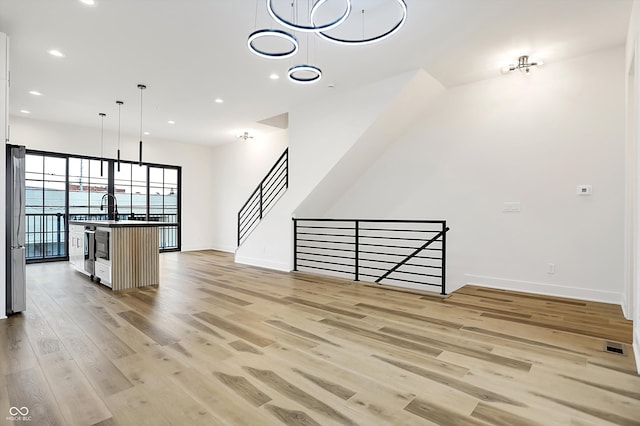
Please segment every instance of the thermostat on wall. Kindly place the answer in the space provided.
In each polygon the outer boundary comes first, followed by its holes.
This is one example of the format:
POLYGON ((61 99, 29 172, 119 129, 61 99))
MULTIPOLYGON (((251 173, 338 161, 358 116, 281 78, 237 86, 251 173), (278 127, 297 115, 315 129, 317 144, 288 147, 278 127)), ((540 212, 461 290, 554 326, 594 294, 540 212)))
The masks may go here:
POLYGON ((577 188, 577 195, 591 195, 592 193, 592 186, 590 185, 578 185, 577 188))

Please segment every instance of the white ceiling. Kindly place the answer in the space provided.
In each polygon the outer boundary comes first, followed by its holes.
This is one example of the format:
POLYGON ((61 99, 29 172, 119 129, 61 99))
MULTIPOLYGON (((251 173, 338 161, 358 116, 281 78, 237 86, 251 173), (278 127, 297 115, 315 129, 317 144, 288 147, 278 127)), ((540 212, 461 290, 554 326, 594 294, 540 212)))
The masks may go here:
MULTIPOLYGON (((344 90, 409 70, 423 68, 448 87, 499 76, 499 69, 526 53, 550 63, 624 43, 631 9, 631 0, 407 0, 408 22, 398 33, 383 42, 367 46, 340 46, 297 32, 302 50, 292 59, 272 60, 259 58, 249 52, 245 43, 250 32, 260 28, 279 28, 268 15, 265 0, 96 0, 96 6, 87 7, 78 0, 0 0, 0 31, 9 34, 11 46, 11 86, 10 113, 17 116, 29 109, 29 118, 100 128, 98 112, 106 112, 105 129, 117 129, 117 99, 126 102, 122 109, 122 134, 137 135, 140 123, 140 94, 136 84, 144 82, 144 127, 151 137, 205 144, 227 143, 235 139, 236 133, 249 129, 256 133, 272 131, 258 121, 287 112, 297 103, 307 102, 330 91, 344 90), (323 69, 323 80, 313 85, 296 85, 285 79, 288 67, 307 61, 323 69), (59 59, 46 53, 53 48, 67 55, 59 59), (270 73, 280 74, 280 80, 269 80, 270 73), (30 89, 44 93, 38 97, 28 94, 30 89), (218 97, 225 101, 220 105, 213 101, 218 97)), ((344 25, 362 29, 362 9, 365 4, 365 28, 383 28, 398 12, 397 0, 352 0, 354 12, 344 25)), ((344 4, 344 0, 328 0, 325 13, 344 4)), ((290 0, 273 0, 275 6, 286 13, 290 0)))

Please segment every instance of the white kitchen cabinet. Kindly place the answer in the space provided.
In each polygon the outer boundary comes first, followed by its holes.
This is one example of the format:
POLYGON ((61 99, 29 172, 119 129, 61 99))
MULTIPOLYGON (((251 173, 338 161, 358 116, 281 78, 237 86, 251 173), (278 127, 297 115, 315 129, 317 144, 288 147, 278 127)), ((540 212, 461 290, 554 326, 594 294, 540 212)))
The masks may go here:
POLYGON ((69 260, 72 265, 78 270, 84 272, 84 226, 74 225, 69 225, 69 260))
POLYGON ((101 259, 97 259, 95 263, 95 277, 99 278, 101 283, 111 288, 111 266, 110 262, 101 259))

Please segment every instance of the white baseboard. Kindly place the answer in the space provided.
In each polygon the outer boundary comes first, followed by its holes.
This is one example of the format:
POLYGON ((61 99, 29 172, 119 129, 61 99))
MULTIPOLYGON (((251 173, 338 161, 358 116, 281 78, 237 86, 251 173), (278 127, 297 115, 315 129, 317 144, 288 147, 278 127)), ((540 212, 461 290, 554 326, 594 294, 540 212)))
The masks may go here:
POLYGON ((276 262, 264 259, 239 256, 236 254, 235 258, 235 262, 241 264, 252 266, 260 267, 270 269, 286 272, 289 272, 293 269, 289 263, 280 262, 276 262))
POLYGON ((213 249, 210 247, 188 247, 182 246, 181 249, 182 253, 183 252, 200 251, 211 250, 213 249))
POLYGON ((235 253, 236 249, 238 248, 234 245, 217 245, 215 243, 211 249, 213 250, 225 252, 230 253, 235 253))
POLYGON ((500 289, 528 292, 537 294, 571 298, 590 301, 594 301, 621 305, 623 296, 621 293, 598 290, 580 288, 558 285, 508 279, 468 274, 465 274, 465 282, 468 284, 500 289))
POLYGON ((640 325, 636 325, 634 324, 635 333, 634 334, 633 351, 634 351, 637 370, 637 371, 640 376, 640 325))
POLYGON ((627 293, 626 291, 622 293, 622 301, 620 302, 620 306, 622 306, 622 313, 626 319, 630 320, 632 318, 628 308, 629 308, 627 298, 627 293))

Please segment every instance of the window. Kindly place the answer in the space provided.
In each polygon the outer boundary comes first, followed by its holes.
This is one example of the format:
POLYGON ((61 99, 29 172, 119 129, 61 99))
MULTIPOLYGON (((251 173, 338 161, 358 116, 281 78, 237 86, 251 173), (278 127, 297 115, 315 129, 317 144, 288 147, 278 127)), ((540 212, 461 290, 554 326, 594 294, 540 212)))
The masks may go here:
POLYGON ((89 160, 81 158, 72 158, 69 158, 69 182, 68 186, 69 198, 69 215, 75 219, 89 219, 88 215, 89 211, 89 191, 86 189, 90 186, 89 175, 89 160))
POLYGON ((117 199, 119 219, 144 220, 170 222, 171 225, 159 227, 159 247, 161 251, 180 251, 180 184, 181 168, 176 166, 139 164, 121 161, 119 172, 115 159, 102 160, 91 158, 28 150, 26 158, 26 233, 27 261, 34 262, 49 260, 62 260, 68 258, 67 233, 67 220, 106 220, 114 205, 104 195, 113 194, 117 199))
POLYGON ((89 196, 89 215, 92 219, 97 218, 106 218, 106 209, 102 209, 102 199, 108 192, 108 171, 106 167, 101 167, 101 160, 89 160, 88 174, 89 176, 89 184, 86 189, 89 196))
POLYGON ((26 225, 25 236, 26 255, 27 259, 40 260, 46 260, 63 258, 67 257, 66 244, 66 172, 67 162, 66 158, 52 156, 27 154, 25 160, 25 221, 26 225))
POLYGON ((147 197, 148 189, 147 178, 148 168, 146 165, 140 166, 136 164, 121 162, 119 173, 116 166, 114 173, 114 195, 116 196, 118 204, 118 210, 121 218, 143 220, 147 220, 147 197))
POLYGON ((96 160, 76 157, 69 157, 69 211, 70 219, 81 220, 107 220, 107 211, 101 208, 102 197, 108 193, 108 171, 105 163, 103 166, 101 177, 101 169, 100 160, 96 160))
MULTIPOLYGON (((178 202, 179 198, 178 193, 178 169, 166 167, 156 167, 154 166, 149 168, 149 210, 150 220, 156 220, 164 222, 178 223, 178 202)), ((162 249, 170 249, 177 248, 178 244, 178 225, 160 227, 159 244, 162 249)))

